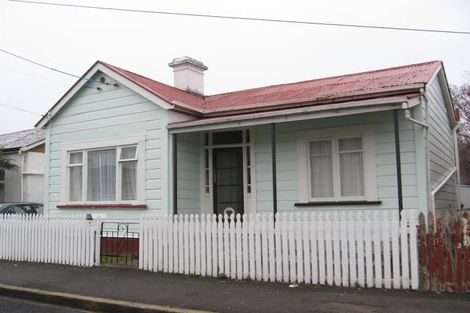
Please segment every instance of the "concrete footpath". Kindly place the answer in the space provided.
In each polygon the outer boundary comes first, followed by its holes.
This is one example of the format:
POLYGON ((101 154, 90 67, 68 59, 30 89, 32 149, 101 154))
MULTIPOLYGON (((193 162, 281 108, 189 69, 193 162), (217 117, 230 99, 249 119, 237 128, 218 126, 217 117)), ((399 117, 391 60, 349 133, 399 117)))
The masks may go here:
POLYGON ((387 291, 383 290, 305 286, 293 288, 286 284, 262 283, 247 281, 236 281, 146 272, 135 269, 107 267, 84 268, 45 264, 0 261, 0 295, 52 303, 60 298, 59 304, 90 310, 114 312, 194 312, 198 311, 223 312, 306 312, 331 313, 347 312, 354 313, 398 312, 402 313, 413 312, 470 312, 470 295, 443 294, 403 291, 387 291), (95 305, 83 306, 87 301, 97 301, 95 305))

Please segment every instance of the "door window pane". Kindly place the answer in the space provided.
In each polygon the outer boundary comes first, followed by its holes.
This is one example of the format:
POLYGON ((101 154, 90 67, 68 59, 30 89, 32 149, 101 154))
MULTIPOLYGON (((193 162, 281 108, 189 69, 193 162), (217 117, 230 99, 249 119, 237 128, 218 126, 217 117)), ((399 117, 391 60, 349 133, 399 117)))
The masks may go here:
POLYGON ((311 198, 318 198, 333 197, 333 176, 332 163, 331 140, 325 140, 321 141, 310 142, 309 148, 310 152, 310 169, 311 191, 311 198))
POLYGON ((108 150, 89 151, 88 154, 87 200, 92 201, 97 201, 116 200, 116 149, 106 149, 108 150))
POLYGON ((213 142, 211 142, 215 145, 231 144, 242 143, 242 132, 240 131, 229 131, 227 132, 217 132, 212 134, 212 138, 213 142))
POLYGON ((4 183, 0 183, 0 202, 3 202, 5 198, 5 185, 4 183))

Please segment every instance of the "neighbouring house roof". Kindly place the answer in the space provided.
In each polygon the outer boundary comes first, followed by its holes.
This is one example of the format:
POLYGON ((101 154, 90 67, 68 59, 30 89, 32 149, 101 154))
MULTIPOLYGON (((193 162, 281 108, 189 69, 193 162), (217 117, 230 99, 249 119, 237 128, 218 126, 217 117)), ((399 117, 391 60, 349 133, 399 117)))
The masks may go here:
POLYGON ((44 140, 45 138, 45 131, 42 129, 31 129, 10 133, 4 134, 0 134, 0 150, 18 150, 24 147, 29 146, 44 140))
MULTIPOLYGON (((90 76, 97 71, 99 67, 104 67, 121 76, 147 92, 169 103, 172 109, 184 111, 200 118, 206 118, 218 116, 227 116, 247 113, 262 112, 308 106, 316 106, 328 104, 390 97, 399 95, 404 96, 418 93, 443 67, 441 61, 434 61, 351 74, 310 80, 243 90, 212 95, 202 96, 188 92, 121 68, 98 60, 85 74, 90 76)), ((52 107, 48 118, 44 117, 35 126, 42 127, 65 103, 68 95, 75 91, 81 79, 52 107)))

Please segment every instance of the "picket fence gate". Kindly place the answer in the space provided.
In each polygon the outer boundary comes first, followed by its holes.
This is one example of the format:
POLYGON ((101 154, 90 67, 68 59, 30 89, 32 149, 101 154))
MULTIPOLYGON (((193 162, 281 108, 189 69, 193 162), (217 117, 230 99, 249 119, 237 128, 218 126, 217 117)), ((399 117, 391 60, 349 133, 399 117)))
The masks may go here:
POLYGON ((69 215, 65 216, 57 215, 50 216, 36 215, 0 215, 0 260, 39 262, 83 266, 92 266, 99 261, 99 239, 100 237, 99 230, 100 221, 86 221, 85 216, 69 215))
POLYGON ((139 268, 144 270, 173 273, 275 282, 405 289, 415 289, 419 288, 417 237, 417 217, 415 213, 404 211, 401 220, 395 212, 357 212, 337 213, 333 212, 294 214, 285 213, 277 214, 275 221, 272 214, 262 214, 237 216, 205 215, 147 216, 141 221, 139 248, 139 268))

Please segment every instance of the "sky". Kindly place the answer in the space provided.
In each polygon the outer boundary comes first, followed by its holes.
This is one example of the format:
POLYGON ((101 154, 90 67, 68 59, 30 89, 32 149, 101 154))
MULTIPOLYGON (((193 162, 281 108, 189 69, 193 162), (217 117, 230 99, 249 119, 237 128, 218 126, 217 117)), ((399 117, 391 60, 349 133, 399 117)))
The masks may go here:
MULTIPOLYGON (((168 84, 173 85, 173 73, 167 64, 177 57, 189 56, 200 60, 210 68, 205 74, 205 94, 212 94, 268 85, 292 82, 435 60, 443 60, 449 83, 458 85, 464 83, 466 75, 470 70, 470 35, 444 34, 290 24, 285 24, 107 11, 28 4, 0 0, 0 48, 34 60, 43 64, 81 76, 96 60, 101 60, 168 84)), ((367 0, 282 0, 278 1, 244 0, 231 1, 209 0, 186 1, 106 0, 49 0, 49 2, 175 12, 238 16, 339 23, 362 24, 399 27, 440 29, 470 31, 470 0, 399 0, 389 1, 367 0)), ((32 128, 40 118, 69 88, 77 79, 36 66, 0 52, 0 134, 32 128), (13 106, 33 113, 16 110, 7 106, 13 106)))

